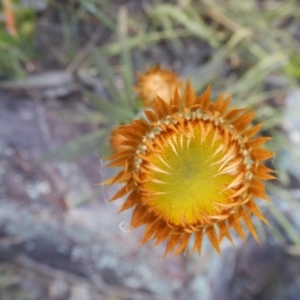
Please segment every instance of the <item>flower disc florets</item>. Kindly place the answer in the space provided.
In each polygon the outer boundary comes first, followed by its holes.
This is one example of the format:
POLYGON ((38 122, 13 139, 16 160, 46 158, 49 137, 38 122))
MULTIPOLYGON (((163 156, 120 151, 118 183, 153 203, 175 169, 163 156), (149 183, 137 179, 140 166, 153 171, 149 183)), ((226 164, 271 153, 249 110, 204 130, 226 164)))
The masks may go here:
POLYGON ((272 179, 271 170, 264 166, 263 161, 272 157, 273 153, 260 147, 270 138, 264 137, 252 138, 260 130, 262 123, 250 128, 249 126, 254 116, 254 112, 246 112, 246 109, 227 109, 230 99, 222 94, 215 103, 211 102, 209 88, 202 96, 196 97, 189 83, 182 98, 176 91, 169 104, 158 97, 153 105, 153 110, 144 111, 148 121, 135 120, 130 124, 119 127, 118 133, 124 136, 125 140, 118 152, 109 158, 112 162, 108 166, 124 167, 109 183, 123 183, 124 185, 111 200, 115 200, 127 194, 127 198, 120 211, 134 207, 131 224, 132 229, 141 225, 146 225, 142 243, 154 238, 157 244, 166 239, 167 243, 165 255, 170 252, 178 254, 187 248, 191 235, 195 236, 194 245, 191 251, 200 250, 203 234, 207 235, 215 249, 219 252, 219 244, 224 236, 231 240, 229 229, 233 228, 244 240, 244 232, 240 221, 242 220, 257 240, 256 232, 249 216, 254 214, 264 221, 265 220, 254 200, 255 196, 268 200, 262 181, 272 179))

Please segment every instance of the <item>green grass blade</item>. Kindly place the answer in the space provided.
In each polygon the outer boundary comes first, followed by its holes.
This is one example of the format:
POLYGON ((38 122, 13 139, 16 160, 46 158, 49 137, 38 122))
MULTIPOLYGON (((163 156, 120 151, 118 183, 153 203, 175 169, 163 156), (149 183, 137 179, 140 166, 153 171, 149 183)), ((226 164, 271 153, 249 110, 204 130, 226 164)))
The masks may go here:
POLYGON ((96 55, 94 52, 93 58, 97 67, 98 72, 102 79, 106 81, 108 90, 112 99, 114 103, 119 104, 123 104, 124 102, 122 94, 122 91, 117 87, 114 76, 111 70, 111 66, 107 63, 106 58, 98 52, 96 55))
POLYGON ((120 41, 121 49, 121 53, 122 71, 125 85, 126 95, 124 98, 126 106, 129 107, 134 104, 133 103, 133 89, 132 91, 133 83, 134 79, 133 78, 132 64, 130 50, 129 52, 128 39, 128 13, 125 7, 122 7, 119 12, 118 21, 119 19, 119 33, 118 31, 120 41))
POLYGON ((86 95, 99 111, 107 115, 112 119, 114 123, 120 123, 129 121, 133 119, 134 117, 134 113, 132 110, 124 109, 124 107, 115 105, 108 100, 100 97, 99 96, 89 92, 85 92, 84 94, 86 95))
POLYGON ((54 160, 71 161, 83 156, 88 156, 86 155, 90 153, 98 150, 101 145, 105 142, 104 139, 107 135, 107 129, 100 129, 87 134, 86 134, 71 141, 62 146, 58 149, 44 156, 39 163, 43 163, 49 161, 54 160))
POLYGON ((152 13, 155 17, 155 15, 161 15, 162 19, 168 17, 179 23, 184 27, 190 31, 194 35, 203 39, 207 40, 211 46, 216 47, 219 45, 219 41, 216 39, 216 35, 213 29, 207 25, 202 21, 200 17, 197 19, 192 18, 188 12, 177 6, 169 4, 162 4, 154 7, 152 13))
MULTIPOLYGON (((171 31, 165 30, 160 32, 156 31, 151 32, 147 33, 138 34, 138 35, 128 38, 128 47, 129 49, 140 48, 145 48, 162 40, 170 39, 178 37, 184 37, 193 36, 193 32, 192 34, 189 30, 183 29, 182 29, 174 31, 172 29, 171 31)), ((121 44, 118 42, 113 42, 101 48, 101 52, 105 55, 111 55, 111 56, 120 54, 122 50, 121 44)))
POLYGON ((104 24, 113 31, 116 32, 116 26, 114 22, 98 7, 94 4, 96 3, 91 3, 90 1, 80 0, 81 5, 90 13, 94 15, 102 24, 104 24))

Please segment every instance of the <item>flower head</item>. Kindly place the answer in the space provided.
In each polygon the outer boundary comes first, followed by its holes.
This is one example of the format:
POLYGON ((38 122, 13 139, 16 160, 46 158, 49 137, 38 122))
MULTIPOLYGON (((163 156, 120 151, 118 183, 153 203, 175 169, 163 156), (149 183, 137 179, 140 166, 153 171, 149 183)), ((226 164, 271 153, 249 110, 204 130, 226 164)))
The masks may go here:
POLYGON ((138 76, 138 80, 137 85, 135 89, 139 96, 142 100, 144 106, 149 106, 155 99, 157 95, 162 99, 168 103, 170 103, 171 98, 177 88, 181 85, 181 81, 178 78, 176 74, 169 70, 165 70, 156 65, 155 67, 149 69, 143 74, 138 76))
POLYGON ((111 200, 127 195, 120 211, 134 207, 130 228, 135 228, 141 225, 146 226, 142 241, 155 240, 155 245, 167 239, 165 255, 171 252, 178 254, 187 249, 190 238, 194 234, 194 245, 190 252, 197 250, 200 254, 202 238, 206 234, 216 250, 220 252, 220 242, 224 236, 231 241, 230 227, 234 229, 243 240, 245 238, 241 220, 257 240, 257 234, 250 217, 252 213, 262 220, 266 221, 255 201, 256 197, 268 200, 262 181, 273 179, 272 171, 262 163, 273 156, 273 152, 263 149, 262 145, 270 138, 266 137, 255 137, 262 125, 249 126, 255 114, 244 109, 228 109, 230 99, 223 94, 213 103, 210 98, 210 88, 197 98, 188 81, 184 94, 180 96, 177 89, 169 104, 158 96, 153 103, 152 110, 145 110, 146 120, 133 120, 130 124, 119 127, 118 133, 126 138, 122 143, 126 148, 119 147, 117 152, 109 158, 111 167, 122 167, 121 171, 108 182, 112 183, 120 183, 124 185, 111 200))

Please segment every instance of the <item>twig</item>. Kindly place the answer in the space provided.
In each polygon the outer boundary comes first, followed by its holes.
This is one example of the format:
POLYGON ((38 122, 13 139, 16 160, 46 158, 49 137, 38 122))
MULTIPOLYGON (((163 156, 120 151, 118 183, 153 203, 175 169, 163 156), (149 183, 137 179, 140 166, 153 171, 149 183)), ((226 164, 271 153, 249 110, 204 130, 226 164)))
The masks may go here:
POLYGON ((92 51, 99 39, 100 38, 102 29, 98 29, 93 34, 88 42, 84 48, 80 50, 74 59, 65 70, 64 73, 67 76, 69 76, 75 72, 75 71, 80 65, 83 61, 89 54, 92 51))

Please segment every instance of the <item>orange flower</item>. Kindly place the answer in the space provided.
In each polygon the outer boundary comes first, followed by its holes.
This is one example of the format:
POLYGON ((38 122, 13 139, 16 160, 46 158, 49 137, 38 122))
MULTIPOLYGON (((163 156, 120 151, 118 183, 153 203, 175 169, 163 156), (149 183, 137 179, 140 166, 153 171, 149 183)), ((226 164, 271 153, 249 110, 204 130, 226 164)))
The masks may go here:
POLYGON ((233 228, 241 238, 245 239, 241 222, 242 220, 256 240, 257 234, 250 217, 252 213, 265 222, 266 221, 255 201, 256 197, 268 200, 262 181, 273 179, 272 170, 266 167, 262 162, 274 156, 273 152, 263 149, 262 145, 270 138, 266 137, 255 137, 262 125, 249 126, 255 114, 245 109, 228 109, 230 98, 225 98, 224 93, 214 102, 210 101, 210 88, 197 98, 188 81, 183 97, 176 90, 169 104, 158 97, 153 104, 153 110, 145 110, 146 120, 133 120, 130 124, 119 127, 118 132, 127 139, 122 143, 126 148, 119 147, 117 152, 108 158, 110 167, 122 167, 121 171, 105 183, 120 183, 124 185, 110 201, 128 195, 120 210, 121 211, 134 207, 131 223, 131 229, 145 224, 145 231, 141 243, 154 239, 155 245, 167 239, 165 255, 171 252, 176 255, 187 249, 191 236, 194 236, 194 244, 190 252, 201 251, 202 238, 206 234, 216 250, 220 252, 220 241, 225 237, 231 241, 229 229, 233 228))
POLYGON ((16 25, 15 14, 13 8, 13 2, 10 0, 3 0, 3 7, 5 19, 6 26, 7 30, 11 36, 16 37, 18 36, 16 25))
POLYGON ((168 103, 170 103, 171 98, 173 95, 175 90, 180 86, 181 86, 181 82, 178 78, 176 74, 169 70, 165 70, 160 68, 160 66, 156 66, 149 69, 142 75, 138 75, 138 82, 135 90, 143 101, 144 106, 149 106, 155 99, 157 95, 159 97, 168 103))

